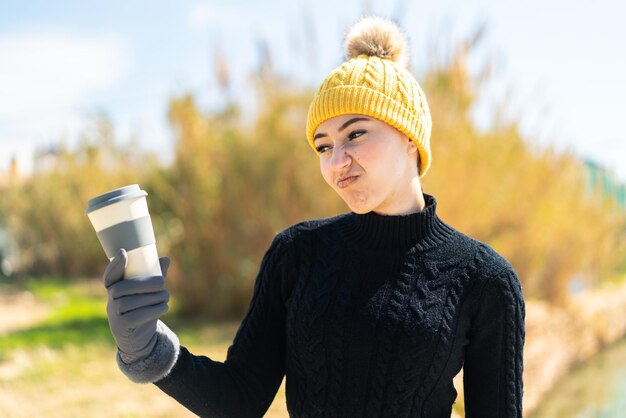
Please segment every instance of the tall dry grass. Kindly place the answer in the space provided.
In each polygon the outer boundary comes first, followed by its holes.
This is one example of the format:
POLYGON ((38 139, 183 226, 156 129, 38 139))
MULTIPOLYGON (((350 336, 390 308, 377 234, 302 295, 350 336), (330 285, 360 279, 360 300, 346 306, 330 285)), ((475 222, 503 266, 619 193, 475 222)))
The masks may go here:
MULTIPOLYGON (((317 157, 309 148, 304 137, 305 118, 312 91, 265 68, 256 76, 257 111, 251 115, 242 115, 239 104, 231 100, 222 110, 202 110, 191 95, 171 99, 168 117, 173 131, 174 162, 163 166, 136 147, 117 145, 110 124, 101 120, 76 148, 62 147, 50 166, 35 172, 27 182, 14 182, 2 195, 0 215, 19 247, 24 272, 91 276, 100 275, 106 261, 83 211, 87 199, 114 187, 139 182, 149 193, 149 204, 155 226, 160 253, 173 257, 169 278, 171 286, 185 313, 213 317, 237 316, 246 308, 259 261, 276 231, 305 218, 329 216, 346 210, 345 206, 325 184, 319 173, 317 157)), ((444 59, 435 62, 422 79, 430 103, 434 126, 431 142, 434 155, 432 169, 424 179, 424 190, 438 197, 441 217, 458 229, 493 246, 509 260, 519 273, 526 296, 562 304, 567 300, 571 278, 585 278, 590 286, 612 279, 625 257, 626 216, 600 194, 590 194, 585 186, 585 168, 573 156, 533 146, 521 135, 515 120, 498 120, 488 129, 479 130, 469 114, 479 98, 485 78, 468 72, 469 58, 479 36, 471 43, 463 44, 444 59)))

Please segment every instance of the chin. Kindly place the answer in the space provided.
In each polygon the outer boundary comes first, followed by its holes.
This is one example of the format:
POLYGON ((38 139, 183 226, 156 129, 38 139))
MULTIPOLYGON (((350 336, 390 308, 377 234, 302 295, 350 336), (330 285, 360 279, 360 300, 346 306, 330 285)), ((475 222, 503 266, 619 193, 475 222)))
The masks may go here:
POLYGON ((338 190, 336 190, 338 194, 351 211, 358 214, 365 214, 375 209, 377 202, 373 202, 371 194, 366 192, 358 191, 353 191, 346 193, 342 193, 338 190))
POLYGON ((357 214, 362 215, 370 212, 372 210, 368 208, 350 208, 352 212, 356 213, 357 214))
POLYGON ((346 201, 345 202, 351 211, 357 214, 365 214, 372 211, 374 209, 372 205, 366 204, 352 204, 346 201))

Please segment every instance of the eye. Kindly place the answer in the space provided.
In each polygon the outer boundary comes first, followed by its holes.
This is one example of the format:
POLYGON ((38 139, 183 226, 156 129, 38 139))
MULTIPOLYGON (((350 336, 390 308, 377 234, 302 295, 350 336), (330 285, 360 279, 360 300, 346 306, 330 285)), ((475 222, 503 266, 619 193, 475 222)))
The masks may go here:
POLYGON ((349 133, 351 134, 348 135, 348 139, 351 140, 355 139, 361 136, 367 132, 364 130, 356 130, 349 133))
POLYGON ((327 145, 319 145, 321 146, 317 146, 316 149, 319 154, 321 154, 328 150, 330 147, 327 145))

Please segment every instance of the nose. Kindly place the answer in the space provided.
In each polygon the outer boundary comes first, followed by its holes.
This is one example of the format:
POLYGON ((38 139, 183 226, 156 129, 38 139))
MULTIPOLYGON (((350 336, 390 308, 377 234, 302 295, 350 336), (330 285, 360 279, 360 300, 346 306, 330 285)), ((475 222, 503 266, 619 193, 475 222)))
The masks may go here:
POLYGON ((340 171, 351 164, 352 158, 347 151, 340 148, 335 149, 333 152, 330 161, 330 168, 334 171, 340 171))

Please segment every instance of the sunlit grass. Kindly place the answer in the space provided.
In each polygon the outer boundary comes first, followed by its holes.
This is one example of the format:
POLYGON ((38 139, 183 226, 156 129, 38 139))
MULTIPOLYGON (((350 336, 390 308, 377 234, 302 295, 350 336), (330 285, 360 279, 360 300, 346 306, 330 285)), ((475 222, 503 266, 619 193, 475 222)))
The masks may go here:
POLYGON ((67 345, 81 346, 98 342, 107 342, 111 340, 108 327, 105 308, 106 304, 104 291, 100 296, 94 292, 93 284, 88 282, 74 283, 58 278, 36 279, 26 280, 19 284, 24 290, 32 293, 38 301, 50 305, 52 312, 36 325, 27 329, 17 330, 0 336, 0 358, 6 356, 11 350, 45 346, 49 348, 61 348, 67 345))
MULTIPOLYGON (((98 281, 69 281, 62 278, 31 279, 10 283, 0 283, 0 294, 30 291, 39 303, 50 305, 49 314, 32 326, 0 335, 0 416, 23 417, 44 416, 83 417, 191 417, 195 416, 153 385, 138 385, 131 382, 118 370, 114 359, 115 349, 106 318, 106 292, 98 281)), ((238 321, 215 324, 182 318, 170 312, 164 319, 177 333, 184 344, 193 351, 219 361, 224 359, 238 325, 238 321)), ((286 417, 284 388, 281 388, 267 416, 273 418, 286 417)))

